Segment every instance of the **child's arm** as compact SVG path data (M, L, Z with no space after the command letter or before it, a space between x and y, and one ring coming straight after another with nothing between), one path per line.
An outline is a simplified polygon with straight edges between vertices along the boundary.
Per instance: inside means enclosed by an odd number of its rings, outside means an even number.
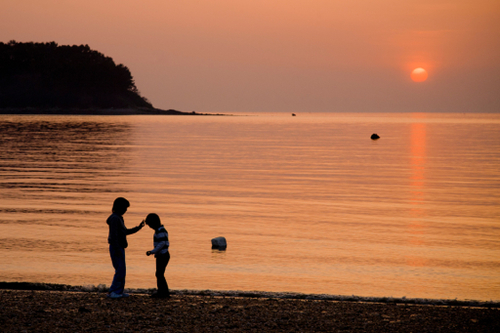
M152 250L147 252L150 252L150 254L155 254L161 250L169 247L168 234L166 231L162 231L157 235L155 237L155 248Z

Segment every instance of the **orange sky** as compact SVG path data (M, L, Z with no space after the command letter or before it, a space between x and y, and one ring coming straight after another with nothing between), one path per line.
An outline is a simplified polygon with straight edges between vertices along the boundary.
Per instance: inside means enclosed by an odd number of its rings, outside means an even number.
M500 2L496 0L273 0L184 0L180 1L158 0L2 0L0 6L0 41L39 42L54 41L60 44L86 44L130 68L139 89L156 107L205 112L271 111L312 112L387 111L500 112ZM410 74L415 67L423 67L430 73L427 81L418 83L411 81Z

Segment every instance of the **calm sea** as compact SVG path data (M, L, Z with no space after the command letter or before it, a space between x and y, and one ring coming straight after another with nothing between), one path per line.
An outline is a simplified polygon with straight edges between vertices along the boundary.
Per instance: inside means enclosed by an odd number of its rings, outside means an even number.
M111 284L113 272L108 253L106 220L115 197L124 196L132 203L124 218L128 228L137 225L150 212L158 213L169 232L172 258L167 269L167 279L172 289L197 289L290 292L342 295L488 300L500 300L500 114L360 114L260 114L233 116L0 116L0 281L22 281L88 285ZM147 227L130 237L127 252L127 288L155 288L154 259L144 254L152 248L152 230ZM211 238L225 236L229 247L223 252L211 249ZM375 132L382 138L374 141L369 138Z

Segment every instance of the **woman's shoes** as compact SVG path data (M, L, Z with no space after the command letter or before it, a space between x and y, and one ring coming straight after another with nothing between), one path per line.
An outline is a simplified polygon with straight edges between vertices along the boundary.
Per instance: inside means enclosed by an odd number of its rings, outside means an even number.
M107 294L107 297L112 299L125 298L130 296L129 294L125 293L119 294L114 292L110 292L112 293Z
M119 294L114 292L110 292L112 293L107 294L107 297L112 299L116 299L124 297L123 296L123 294Z

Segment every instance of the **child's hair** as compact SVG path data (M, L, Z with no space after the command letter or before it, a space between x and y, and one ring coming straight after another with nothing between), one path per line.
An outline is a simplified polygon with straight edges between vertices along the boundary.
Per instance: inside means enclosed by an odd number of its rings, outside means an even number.
M123 214L130 205L129 201L126 199L122 197L119 197L115 199L113 204L112 211L113 212L120 214Z
M159 217L157 214L153 213L149 214L148 215L145 221L147 225L155 229L156 229L161 226L161 222Z

